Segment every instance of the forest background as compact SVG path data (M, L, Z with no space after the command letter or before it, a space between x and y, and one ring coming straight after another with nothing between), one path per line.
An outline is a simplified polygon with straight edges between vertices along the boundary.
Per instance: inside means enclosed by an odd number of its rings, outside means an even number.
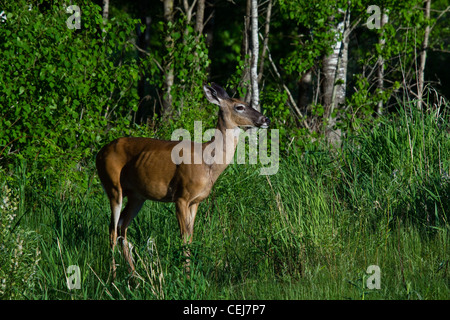
M448 112L450 91L450 76L445 68L450 64L450 6L446 0L365 1L239 0L87 1L0 1L0 208L1 218L0 295L4 298L166 298L449 298L448 210L450 203L450 152ZM169 139L174 129L185 128L193 132L194 121L202 121L205 130L216 126L217 108L205 100L201 85L216 81L232 96L244 99L272 119L271 128L280 131L280 172L270 178L256 175L255 165L231 165L200 212L193 272L196 276L187 279L182 271L177 228L171 205L147 204L135 222L131 237L143 263L138 271L145 275L134 285L123 266L122 282L110 282L107 230L110 211L94 169L94 157L103 144L121 136L143 136ZM369 292L365 283L368 265L380 265L385 285L379 290ZM72 291L67 285L69 264L81 267L82 289Z

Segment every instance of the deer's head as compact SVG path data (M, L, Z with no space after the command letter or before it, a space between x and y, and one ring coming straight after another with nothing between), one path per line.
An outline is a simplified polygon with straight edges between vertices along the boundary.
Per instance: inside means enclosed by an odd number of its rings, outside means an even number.
M228 128L234 128L238 127L243 128L249 128L253 127L268 128L271 120L256 110L250 105L238 99L230 98L226 91L222 87L212 82L210 86L204 84L203 88L208 101L219 106L221 115Z

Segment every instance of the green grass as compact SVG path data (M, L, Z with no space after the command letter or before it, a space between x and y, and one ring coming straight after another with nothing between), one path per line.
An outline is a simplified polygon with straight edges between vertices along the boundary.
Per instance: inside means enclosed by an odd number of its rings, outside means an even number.
M231 165L220 178L209 198L200 205L195 229L191 275L187 277L183 270L182 248L173 204L147 202L130 227L128 236L134 247L133 251L139 278L131 278L124 260L117 251L116 258L120 264L116 280L112 283L108 229L110 212L108 203L91 163L81 171L71 172L73 179L64 178L63 172L44 177L36 164L23 163L7 174L3 170L1 179L3 206L0 210L3 248L0 275L3 284L0 293L1 299L450 299L449 269L450 147L448 119L435 113L424 114L404 109L396 119L381 119L373 129L347 138L339 150L313 146L303 151L292 149L282 155L278 173L271 176L259 176L258 165ZM81 289L68 290L66 270L70 264L79 266L81 274ZM366 282L369 276L366 272L369 265L379 265L381 272L381 289L367 289Z

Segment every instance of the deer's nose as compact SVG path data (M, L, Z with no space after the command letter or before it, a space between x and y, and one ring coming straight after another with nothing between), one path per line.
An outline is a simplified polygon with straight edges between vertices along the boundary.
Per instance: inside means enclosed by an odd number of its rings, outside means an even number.
M261 116L259 119L259 126L263 128L267 128L270 124L270 120L269 118L265 116Z

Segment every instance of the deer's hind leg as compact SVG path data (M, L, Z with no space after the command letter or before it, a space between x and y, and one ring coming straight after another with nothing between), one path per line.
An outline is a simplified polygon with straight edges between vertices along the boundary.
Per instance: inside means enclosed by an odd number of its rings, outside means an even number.
M119 218L118 226L120 230L120 235L122 238L122 247L125 258L129 264L131 272L135 272L135 269L132 257L130 245L127 240L127 229L129 225L133 219L138 213L142 207L142 206L146 199L131 195L127 196L128 200L124 209L120 215L120 220Z
M110 236L110 243L112 254L112 264L113 278L115 278L116 272L116 265L114 257L114 252L117 241L118 234L117 232L118 228L118 224L121 212L122 204L122 191L120 187L112 187L108 193L109 199L110 199L111 215L109 230Z

